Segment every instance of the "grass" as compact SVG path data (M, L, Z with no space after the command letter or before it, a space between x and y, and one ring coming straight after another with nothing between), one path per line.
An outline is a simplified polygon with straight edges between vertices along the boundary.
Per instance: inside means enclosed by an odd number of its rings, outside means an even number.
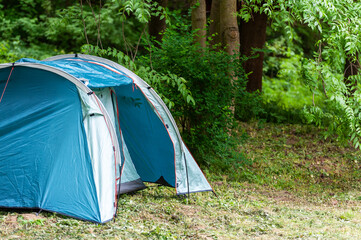
M318 130L313 126L282 124L267 124L258 122L251 124L244 124L243 128L250 134L250 138L245 144L241 145L239 151L247 153L249 161L253 164L247 168L254 176L253 182L262 185L272 186L278 189L286 189L303 194L310 193L319 193L332 195L334 191L346 191L354 189L360 189L361 172L360 170L361 154L353 148L349 146L343 146L332 139L325 140Z
M241 144L237 151L246 155L248 164L226 174L207 173L218 195L218 199L212 193L202 193L192 194L190 199L175 196L173 191L169 188L150 185L148 189L129 195L124 195L120 200L119 216L113 221L103 225L86 222L42 211L38 216L31 212L0 210L0 238L13 239L21 238L38 239L211 239L361 239L361 192L359 163L361 159L360 153L349 147L342 146L331 140L324 140L317 130L311 126L291 125L279 125L256 122L249 124L242 123L242 127L249 136L245 143Z

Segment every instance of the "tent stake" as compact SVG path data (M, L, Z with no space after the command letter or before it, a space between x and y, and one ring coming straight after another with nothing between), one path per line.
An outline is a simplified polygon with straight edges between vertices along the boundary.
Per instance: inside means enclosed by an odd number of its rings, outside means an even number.
M39 215L42 211L42 209L38 209L40 210L36 213L36 216L40 216Z

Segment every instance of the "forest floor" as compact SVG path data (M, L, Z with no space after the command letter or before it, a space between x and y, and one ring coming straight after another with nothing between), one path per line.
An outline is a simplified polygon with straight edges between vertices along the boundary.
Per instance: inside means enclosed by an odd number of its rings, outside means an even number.
M235 151L243 152L247 159L247 164L234 169L232 176L206 173L219 197L215 197L212 193L195 193L188 199L174 195L173 189L151 185L145 190L129 195L124 195L120 200L119 215L116 220L105 224L96 224L82 221L52 213L42 212L38 215L28 211L0 210L0 239L15 239L19 238L38 239L93 239L97 238L110 239L361 239L361 153L350 147L341 145L331 139L325 141L318 130L311 126L271 124L257 122L248 124L242 123L243 134L249 135Z

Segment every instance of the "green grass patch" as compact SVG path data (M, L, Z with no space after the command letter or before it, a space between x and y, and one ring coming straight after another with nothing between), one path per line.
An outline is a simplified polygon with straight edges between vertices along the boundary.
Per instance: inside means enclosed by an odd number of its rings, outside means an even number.
M303 193L328 194L332 195L334 191L348 191L354 189L360 189L361 172L359 164L361 160L360 152L349 146L344 146L329 137L326 141L318 129L310 125L286 124L274 124L257 121L252 123L241 123L242 132L239 133L241 139L246 134L249 136L247 140L238 145L238 149L234 150L242 157L237 160L231 158L222 160L233 166L224 172L217 174L217 166L213 166L211 175L214 180L218 180L225 177L232 181L243 181L269 187L280 190L286 190Z

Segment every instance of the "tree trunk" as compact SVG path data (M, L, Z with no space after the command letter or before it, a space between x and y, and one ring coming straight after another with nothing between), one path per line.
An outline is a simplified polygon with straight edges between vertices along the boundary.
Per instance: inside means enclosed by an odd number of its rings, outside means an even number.
M266 39L267 16L263 13L253 13L253 18L248 21L250 22L240 22L240 34L241 36L240 41L240 45L241 54L248 57L256 54L252 52L252 48L263 49ZM248 76L248 80L246 88L247 92L253 92L258 90L260 93L262 90L262 76L264 53L262 52L258 52L259 57L247 60L244 64L244 68L246 73L252 73Z
M220 7L219 16L220 14L220 31L222 44L225 48L226 52L231 55L239 53L239 46L240 42L239 37L239 33L236 14L237 10L237 0L221 0L219 5Z
M209 33L212 40L210 42L212 46L217 48L218 49L219 49L222 42L221 40L220 31L220 1L222 0L213 0L211 6L211 11L210 16L211 22L209 28Z
M223 47L225 47L225 51L230 55L234 55L235 53L238 58L239 50L239 33L236 14L237 10L237 0L220 0L219 5L219 20L220 39ZM237 78L234 74L233 69L230 69L229 72L230 80L233 85L235 81L236 83ZM232 99L232 105L230 108L233 116L235 112L235 96Z
M166 27L166 23L165 18L161 19L160 18L161 15L157 16L154 16L152 15L150 20L148 28L149 34L152 37L156 40L155 45L158 46L159 46L159 44L162 40L163 34L161 34L165 31ZM164 8L167 7L168 1L169 0L156 0L157 3Z
M360 66L353 60L352 56L346 56L345 70L344 73L344 81L347 86L348 91L350 96L352 96L354 93L356 89L354 88L357 86L357 82L351 82L351 80L349 78L350 76L357 75ZM358 53L356 56L356 59L358 59Z
M205 0L191 0L192 14L191 12L192 20L192 30L197 32L194 38L194 42L199 44L202 48L206 48L206 4Z

